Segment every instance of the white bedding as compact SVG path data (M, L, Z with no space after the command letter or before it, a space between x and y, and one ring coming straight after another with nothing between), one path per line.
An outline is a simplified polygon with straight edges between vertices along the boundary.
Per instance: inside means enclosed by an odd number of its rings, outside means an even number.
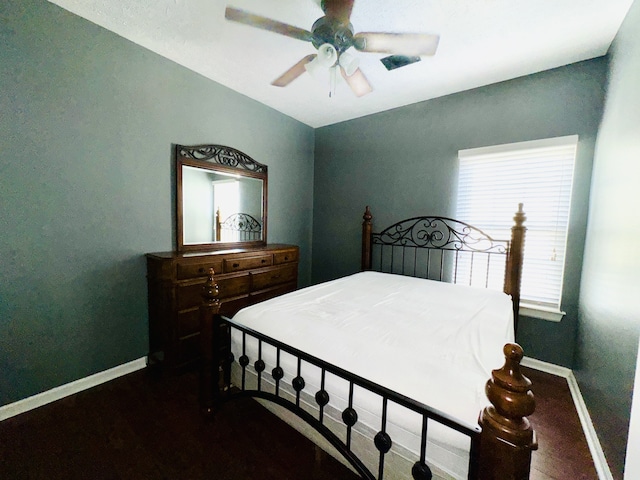
M235 314L234 321L288 344L349 371L453 416L470 425L476 425L479 412L487 403L483 388L493 369L498 368L505 362L502 350L505 343L514 341L512 306L510 297L502 292L376 272L364 272L303 289L246 308ZM394 424L389 431L394 443L415 452L419 447L420 418L408 412L395 414L390 407L389 421ZM356 388L355 401L359 406L359 423L375 432L380 429L379 421L380 399ZM328 377L326 387L332 397L330 404L338 412L346 406L348 392L346 382ZM430 436L439 435L434 442L449 445L451 449L468 448L468 440L455 432L443 433L430 427ZM307 365L303 371L307 386L304 390L312 397L319 388L320 380ZM296 375L294 360L283 355L280 362L285 370L284 382L289 381ZM264 346L263 357L269 373L275 364L275 351ZM237 331L233 335L233 349L237 359L241 352ZM257 358L256 352L247 350L252 365ZM249 342L249 349L258 342Z

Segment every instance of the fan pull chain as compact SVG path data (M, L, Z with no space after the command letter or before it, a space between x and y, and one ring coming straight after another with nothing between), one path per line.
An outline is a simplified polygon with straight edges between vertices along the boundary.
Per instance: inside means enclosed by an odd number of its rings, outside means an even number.
M330 68L330 82L329 97L331 98L336 95L335 94L336 84L336 79L337 65L335 65Z

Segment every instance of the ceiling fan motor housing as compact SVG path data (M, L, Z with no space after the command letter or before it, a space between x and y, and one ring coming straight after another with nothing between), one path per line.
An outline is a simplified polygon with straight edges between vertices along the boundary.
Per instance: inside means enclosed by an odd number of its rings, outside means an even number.
M354 31L351 23L345 24L325 16L318 19L312 26L312 43L317 50L322 45L327 43L333 45L338 53L341 54L349 48L354 45L354 40L353 35Z

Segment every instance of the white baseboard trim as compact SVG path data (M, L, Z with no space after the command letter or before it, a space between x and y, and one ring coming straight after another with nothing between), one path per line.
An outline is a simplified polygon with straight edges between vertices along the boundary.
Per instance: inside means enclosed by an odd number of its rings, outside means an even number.
M139 370L145 368L147 364L147 357L138 359L69 383L4 406L0 407L0 421L31 410L71 395ZM570 369L524 356L521 365L561 377L566 378L588 445L600 480L614 480L612 475L577 382L571 369Z
M596 432L577 382L572 370L567 368L527 357L524 357L521 363L524 366L565 378L567 382L578 415L593 459L599 480L614 480L607 462Z
M132 361L69 383L54 388L49 390L1 407L0 408L0 421L34 409L76 393L93 387L141 369L145 368L147 364L147 358L143 357Z
M539 360L525 356L521 361L521 365L537 370L565 378L565 379L569 377L572 373L571 369Z

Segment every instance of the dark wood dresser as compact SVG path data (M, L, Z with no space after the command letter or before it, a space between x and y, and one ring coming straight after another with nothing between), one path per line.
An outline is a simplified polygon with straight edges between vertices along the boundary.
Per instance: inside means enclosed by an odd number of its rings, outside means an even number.
M245 248L205 252L164 252L147 254L147 270L149 313L149 365L160 365L168 369L188 368L195 365L199 352L199 307L202 302L202 288L210 268L214 269L220 293L222 315L230 317L244 307L297 289L299 248L295 245L273 244L263 247Z

